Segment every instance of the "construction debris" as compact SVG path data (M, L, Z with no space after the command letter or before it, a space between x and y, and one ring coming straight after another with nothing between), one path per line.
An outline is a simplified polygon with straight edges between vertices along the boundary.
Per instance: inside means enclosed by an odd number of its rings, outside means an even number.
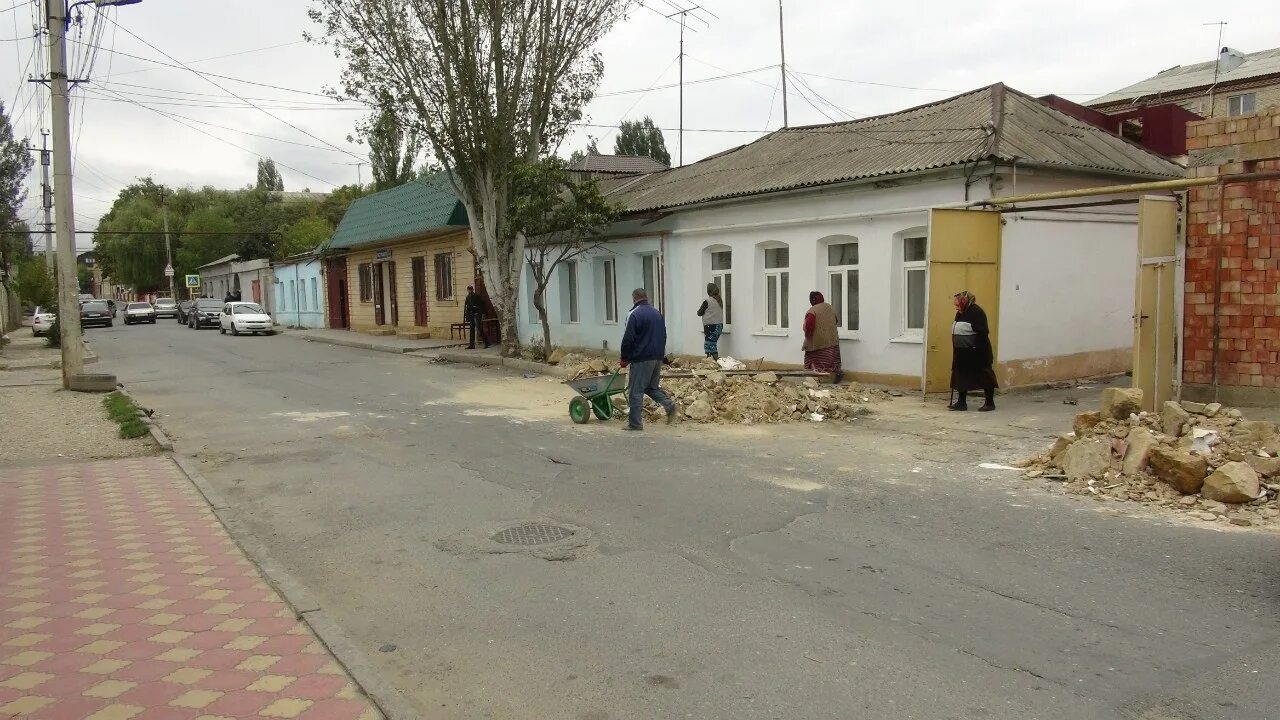
M1051 486L1101 501L1134 502L1152 505L1204 521L1242 526L1280 528L1280 428L1275 423L1245 420L1242 411L1215 403L1165 402L1158 413L1142 412L1142 391L1110 388L1104 391L1099 411L1077 414L1072 432L1059 435L1050 450L1023 463L1026 478L1064 480Z

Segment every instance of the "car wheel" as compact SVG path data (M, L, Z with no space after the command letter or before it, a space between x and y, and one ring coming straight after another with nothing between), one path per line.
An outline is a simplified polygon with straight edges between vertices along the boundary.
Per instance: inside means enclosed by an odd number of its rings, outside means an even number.
M233 324L231 324L231 333L233 336L237 336L240 334L237 327Z
M113 323L112 321L108 321L106 325L106 327L113 327Z

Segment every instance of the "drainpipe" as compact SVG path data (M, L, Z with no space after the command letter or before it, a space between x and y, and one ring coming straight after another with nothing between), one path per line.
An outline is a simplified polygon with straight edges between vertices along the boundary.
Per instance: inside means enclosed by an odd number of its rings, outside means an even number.
M1182 399L1183 375L1183 367L1185 355L1185 275L1187 231L1187 224L1189 220L1189 195L1183 194L1178 196L1178 202L1180 207L1178 240L1175 249L1175 300L1174 311L1176 332L1175 341L1174 397L1179 403Z
M1219 362L1221 331L1221 287L1224 235L1224 205L1225 185L1220 176L1217 186L1217 235L1214 245L1214 290L1212 324L1212 352L1211 365L1212 371L1211 400L1217 403L1219 390Z

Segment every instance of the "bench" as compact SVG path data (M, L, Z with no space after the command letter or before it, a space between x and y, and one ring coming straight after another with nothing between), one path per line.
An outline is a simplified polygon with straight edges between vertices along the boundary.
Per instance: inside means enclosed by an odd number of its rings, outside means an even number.
M484 338L494 338L498 336L499 324L496 318L486 319L479 322L477 327L479 337ZM455 339L464 340L468 339L468 336L470 324L468 322L450 323L450 339Z

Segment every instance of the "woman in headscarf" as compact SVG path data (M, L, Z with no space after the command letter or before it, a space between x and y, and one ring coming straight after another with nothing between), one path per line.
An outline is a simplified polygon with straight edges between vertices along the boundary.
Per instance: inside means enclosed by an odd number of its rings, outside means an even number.
M803 346L805 367L816 372L833 374L833 384L841 383L844 374L841 368L841 357L838 330L839 323L834 308L826 302L822 293L813 290L809 295L811 306L805 315L803 327L805 339Z
M697 312L702 319L704 338L704 351L707 357L718 360L718 341L722 333L724 324L724 307L719 288L715 283L708 283L706 292L708 297L704 301Z
M951 385L957 396L948 408L955 411L967 411L967 392L980 389L984 392L985 402L979 411L991 411L995 409L994 398L997 382L993 367L993 349L990 341L988 320L984 311L977 305L975 296L970 291L963 291L953 296L956 312L952 330L953 354Z

